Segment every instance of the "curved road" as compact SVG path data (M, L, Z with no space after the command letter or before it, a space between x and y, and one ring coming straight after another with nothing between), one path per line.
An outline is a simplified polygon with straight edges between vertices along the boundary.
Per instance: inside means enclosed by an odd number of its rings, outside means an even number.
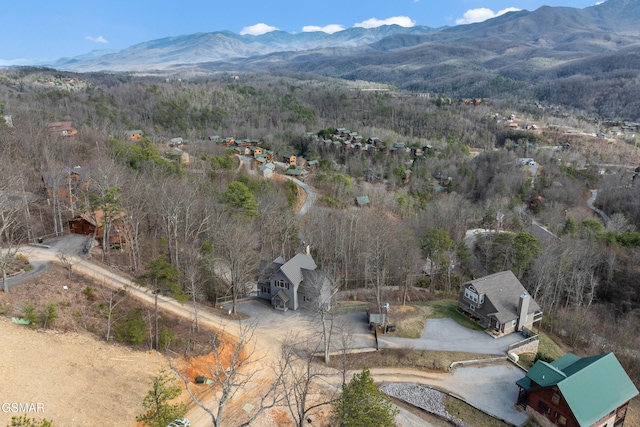
M591 192L591 196L588 200L587 203L588 207L601 216L605 226L606 227L610 220L610 219L606 213L594 206L593 202L594 203L597 197L599 189L594 189L596 190L590 190Z

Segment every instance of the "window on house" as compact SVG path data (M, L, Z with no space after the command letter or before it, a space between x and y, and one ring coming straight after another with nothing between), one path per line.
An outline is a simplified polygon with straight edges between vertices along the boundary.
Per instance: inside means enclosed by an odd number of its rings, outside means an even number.
M478 295L472 291L468 288L466 288L465 291L465 297L470 300L474 302L477 302L478 300Z
M515 327L517 323L517 319L514 319L512 322L512 326Z
M549 411L549 407L548 406L545 402L541 401L539 401L538 404L538 410L542 413L546 413Z
M270 294L270 288L268 286L262 285L261 284L260 292L264 294Z
M474 306L476 305L470 304L469 308L471 309L469 310L475 311L476 307Z
M276 287L278 287L286 289L290 289L290 285L288 282L281 280L277 280L275 284Z
M303 301L306 302L310 302L312 301L311 297L310 297L306 295L303 296Z
M483 304L484 302L485 296L483 293L480 297L480 304Z
M559 415L558 418L558 424L564 426L566 425L567 421L566 417L562 416L564 415Z
M552 402L556 405L560 404L559 403L560 397L558 393L554 393L552 397Z

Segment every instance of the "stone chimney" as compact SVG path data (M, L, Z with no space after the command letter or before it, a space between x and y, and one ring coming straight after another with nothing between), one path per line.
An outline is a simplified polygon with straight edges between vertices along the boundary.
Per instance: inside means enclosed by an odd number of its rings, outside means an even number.
M518 308L517 313L518 314L517 331L522 331L523 328L527 323L528 312L530 296L525 292L519 298Z

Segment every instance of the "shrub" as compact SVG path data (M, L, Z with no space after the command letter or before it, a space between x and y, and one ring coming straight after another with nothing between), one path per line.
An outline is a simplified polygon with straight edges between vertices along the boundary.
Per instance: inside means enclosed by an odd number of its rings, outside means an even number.
M135 345L143 343L146 336L146 325L142 315L142 310L138 308L129 310L121 320L115 325L114 330L119 341Z
M34 306L31 304L27 302L24 306L23 311L23 318L29 321L30 321L30 326L35 327L39 322L39 317L35 310Z
M58 315L56 303L52 302L45 306L42 310L40 314L40 322L43 328L47 329L53 325L58 317Z
M97 295L95 291L92 287L88 286L87 286L84 291L83 291L86 296L88 301L94 301L97 299Z
M165 327L163 327L160 333L159 340L159 348L161 349L168 350L173 342L175 341L175 335L169 328Z
M550 356L540 352L537 352L535 357L534 359L534 363L539 360L549 363L555 360L554 359L554 358Z

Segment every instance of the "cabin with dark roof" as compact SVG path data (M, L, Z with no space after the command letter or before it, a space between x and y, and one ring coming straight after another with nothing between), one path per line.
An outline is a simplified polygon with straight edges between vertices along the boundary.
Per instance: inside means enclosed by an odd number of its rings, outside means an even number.
M331 291L333 286L331 280L323 273L317 270L316 264L307 248L305 252L299 253L287 261L281 256L270 262L262 260L257 278L257 294L260 298L269 300L274 309L283 311L296 310L301 307L312 309L322 303L326 309L331 308Z
M532 329L533 325L542 319L542 312L540 306L536 303L516 277L511 271L508 270L463 283L461 286L458 303L458 309L482 326L498 335L504 335L525 329Z

